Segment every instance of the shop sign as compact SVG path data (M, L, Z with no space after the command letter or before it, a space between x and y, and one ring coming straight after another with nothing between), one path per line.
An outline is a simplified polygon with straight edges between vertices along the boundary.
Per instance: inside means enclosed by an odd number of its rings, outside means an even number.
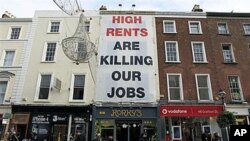
M248 110L247 108L240 108L242 107L236 108L232 108L230 107L225 109L230 112L231 112L235 115L245 115L245 116L249 115Z
M80 117L76 116L73 116L73 123L77 124L81 124L85 123L85 119L83 117L79 116Z
M156 48L153 29L153 20L152 16L140 15L102 15L101 22L101 34L98 52L98 68L97 72L96 97L96 101L113 102L156 102L156 92L155 81L156 77L155 72L155 63L154 57Z
M156 107L152 107L148 108L149 107L145 108L97 108L96 111L97 115L95 115L99 118L153 118L157 117L157 111Z
M161 114L160 112L160 116L178 117L182 117L186 116L188 117L205 116L218 116L219 113L223 110L223 106L208 106L210 105L196 106L187 105L183 106L175 105L176 106L170 105L171 106L166 105L162 105L160 108Z
M35 124L50 124L49 118L50 120L50 115L47 115L39 114L37 115L33 115L32 119L32 123Z
M2 124L9 124L10 119L2 119Z
M64 123L68 121L68 116L66 115L53 115L52 118L52 122L56 122L57 123L61 122Z

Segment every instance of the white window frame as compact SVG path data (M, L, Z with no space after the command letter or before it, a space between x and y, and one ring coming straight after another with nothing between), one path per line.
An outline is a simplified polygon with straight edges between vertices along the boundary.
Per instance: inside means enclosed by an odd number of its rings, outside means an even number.
M8 94L7 90L8 92L8 87L9 81L7 81L7 80L3 78L4 79L0 78L0 82L7 82L6 89L4 93L3 99L2 103L1 102L0 100L0 104L2 104L4 104L5 102L7 92Z
M192 51L193 59L193 63L208 63L206 55L205 47L204 42L194 41L195 42L191 42ZM194 46L193 45L196 44L201 44L202 45L202 49L203 59L205 61L196 61L195 59L194 50Z
M168 96L168 100L172 102L178 102L183 101L184 97L183 96L183 88L182 75L179 73L167 73L167 82ZM169 76L171 76L172 75L178 75L179 77L179 81L180 95L180 100L171 100L170 97L170 91L169 80Z
M228 77L228 84L231 98L231 100L235 102L239 102L244 101L244 96L241 85L240 77L237 75L228 75L227 79ZM229 77L237 77L237 82L239 87L240 95L241 100L234 100L232 99L232 95L230 85Z
M60 33L60 32L62 28L61 25L62 27L62 21L60 20L53 20L49 21L49 22L47 30L47 33L54 33L55 34ZM52 22L59 22L60 24L59 23L59 28L58 32L51 32L50 29L51 31Z
M86 93L87 85L86 87L87 81L87 77L86 73L72 73L71 79L70 90L69 102L85 102L86 97ZM75 75L84 75L85 76L85 80L83 81L85 81L84 85L83 98L82 100L75 100L73 99L74 85Z
M5 49L4 51L3 49L2 55L1 59L2 58L0 61L1 66L6 67L12 67L15 61L16 57L16 50L14 49ZM6 51L14 51L14 55L12 63L10 66L4 66L4 64L6 56Z
M56 62L57 55L58 45L60 43L56 42L45 42L43 52L42 58L42 62ZM47 48L49 43L56 43L56 47L54 56L54 60L52 61L46 61Z
M163 20L163 33L177 33L176 29L176 25L175 20ZM173 23L173 30L175 31L171 32L166 31L165 27L165 23Z
M202 125L202 133L211 133L211 125ZM207 129L209 129L209 132L207 132Z
M202 31L201 22L199 21L188 21L189 27L189 33L192 34L203 34ZM199 32L198 33L194 32L192 32L191 27L191 23L198 23Z
M37 83L35 95L34 101L41 102L49 102L50 101L51 93L51 89L54 82L53 83L54 78L53 80L54 76L55 75L51 72L43 72L39 73L37 81ZM48 99L39 99L40 86L41 82L41 76L44 75L51 75L51 80L49 90Z
M20 39L22 32L22 26L11 26L9 29L9 31L7 37L8 40L20 40ZM20 31L18 39L11 39L12 29L13 28L20 28Z
M175 140L182 140L182 133L181 126L172 126L171 130L172 128L172 139ZM180 138L175 138L174 135L174 128L178 128L179 132L179 134Z
M246 35L250 35L250 30L247 31L249 32L246 32L246 28L245 27L246 25L249 26L249 30L250 28L250 23L244 23L243 26L245 36Z
M171 62L176 63L174 62L179 63L180 62L179 51L178 42L176 41L166 41L164 42L165 48L165 60L166 58L165 62ZM176 49L176 58L177 56L176 61L174 61L168 60L167 52L168 54L167 47L167 43L175 43L176 47L175 45Z
M217 22L218 32L220 34L229 34L229 31L227 23L223 22L219 22L218 24ZM223 25L221 24L225 25L226 31L226 33L221 33L219 29L219 25Z
M211 84L210 75L208 74L195 74L196 86L198 100L201 102L204 102L213 101L212 89ZM209 99L207 100L200 100L200 96L198 84L198 76L207 76L207 81L208 91L208 95Z
M223 57L223 62L226 63L235 63L236 62L235 59L233 48L232 44L230 43L222 43L221 45ZM223 47L225 46L229 46L232 57L232 62L225 61L227 60L227 56L226 58Z

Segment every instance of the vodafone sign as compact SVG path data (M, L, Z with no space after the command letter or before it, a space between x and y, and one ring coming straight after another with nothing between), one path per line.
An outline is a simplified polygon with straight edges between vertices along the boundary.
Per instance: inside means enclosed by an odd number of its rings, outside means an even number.
M186 116L190 117L203 116L218 116L219 113L223 110L223 106L222 106L198 105L197 106L189 105L182 106L176 105L161 105L160 108L160 112L161 110L160 116L177 117L182 117Z

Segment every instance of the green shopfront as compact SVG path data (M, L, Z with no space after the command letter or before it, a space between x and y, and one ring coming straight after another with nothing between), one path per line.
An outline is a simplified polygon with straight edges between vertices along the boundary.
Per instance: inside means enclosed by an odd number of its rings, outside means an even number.
M135 141L139 140L139 137L142 133L146 137L148 141L156 141L157 139L157 106L134 106L136 105L130 106L114 106L109 105L105 106L94 106L93 109L93 124L95 124L93 129L93 137L98 134L101 135L102 140L113 141Z

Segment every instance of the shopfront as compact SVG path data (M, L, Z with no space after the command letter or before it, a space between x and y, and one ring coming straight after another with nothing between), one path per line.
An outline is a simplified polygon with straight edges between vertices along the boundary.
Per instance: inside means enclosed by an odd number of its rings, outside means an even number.
M100 134L102 139L102 140L109 141L135 141L139 140L140 135L144 134L145 138L149 141L156 141L157 139L157 107L141 107L137 106L125 107L112 106L106 107L98 107L98 106L93 109L94 115L94 126L96 127L93 132L93 136Z
M249 116L248 105L227 105L226 108L226 110L231 112L235 115L236 119L236 125L250 125L249 118Z
M79 139L79 141L85 141L90 140L91 131L90 116L91 114L90 107L86 106L87 107L70 107L62 106L64 107L57 106L53 107L45 106L13 106L13 113L14 117L11 123L11 127L15 129L20 136L20 139L32 139L52 141L66 141L72 139Z
M220 129L218 126L216 122L216 118L215 117L223 110L223 106L207 105L161 105L160 108L160 116L166 120L162 120L165 122L165 138L169 140L178 141L201 141L201 137L202 133L209 133L218 132L220 135Z

